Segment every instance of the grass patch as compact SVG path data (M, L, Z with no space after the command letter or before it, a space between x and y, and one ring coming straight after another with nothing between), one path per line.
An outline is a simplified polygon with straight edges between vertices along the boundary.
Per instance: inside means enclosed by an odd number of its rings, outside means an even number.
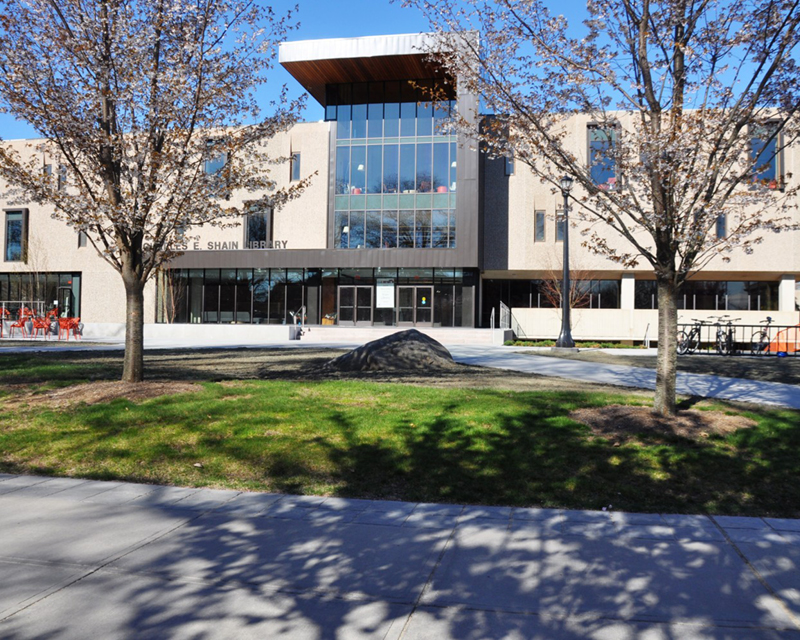
M611 504L615 510L798 516L800 501L800 420L797 412L767 409L748 414L758 425L723 436L693 439L675 436L646 434L617 443L568 418L572 409L610 404L641 404L642 399L620 394L444 388L343 380L314 382L243 380L234 384L205 382L201 391L133 403L123 399L90 405L81 404L55 409L45 404L15 404L13 391L0 398L0 471L297 493L481 504L526 505L596 509ZM109 374L109 365L88 360L66 372L51 362L3 356L1 369L7 381L10 371L33 382L53 375L52 385ZM736 413L736 407L716 406Z

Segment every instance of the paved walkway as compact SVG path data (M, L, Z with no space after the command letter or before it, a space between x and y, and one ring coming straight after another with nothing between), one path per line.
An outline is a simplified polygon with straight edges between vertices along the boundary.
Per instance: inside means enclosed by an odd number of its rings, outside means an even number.
M119 638L421 639L428 638L599 639L800 639L800 520L475 507L274 495L24 476L1 475L0 482L0 635L4 639Z
M520 348L471 346L449 346L454 357L458 362L585 381L648 389L655 389L656 374L655 370L642 367L599 363L532 355ZM784 406L800 409L800 387L794 385L679 372L677 378L677 391L681 394Z
M515 347L458 344L446 345L457 362L592 382L647 389L655 389L655 371L644 367L596 363L534 355L530 349ZM678 372L677 389L680 394L783 406L800 409L800 387L795 385ZM355 348L361 343L305 343L297 341L264 344L221 341L198 343L192 340L167 342L150 340L144 345L148 349L246 348ZM109 341L51 345L34 343L20 347L7 347L0 343L0 353L13 353L55 349L94 350L123 349L122 340Z

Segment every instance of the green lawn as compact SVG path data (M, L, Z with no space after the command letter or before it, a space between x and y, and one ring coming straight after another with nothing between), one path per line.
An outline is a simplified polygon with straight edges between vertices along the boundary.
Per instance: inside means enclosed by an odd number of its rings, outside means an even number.
M530 392L442 388L349 381L302 382L247 380L230 383L203 383L201 391L134 403L126 400L56 409L37 404L20 405L15 391L0 397L0 471L341 496L508 505L533 505L596 509L611 504L615 510L800 516L800 416L794 411L766 410L747 414L759 422L756 427L696 441L673 436L641 436L619 444L592 435L590 429L566 417L573 408L614 403L642 403L642 397L588 393ZM108 364L88 362L66 369L34 359L16 360L3 356L1 382L34 380L43 374L56 385L109 374Z

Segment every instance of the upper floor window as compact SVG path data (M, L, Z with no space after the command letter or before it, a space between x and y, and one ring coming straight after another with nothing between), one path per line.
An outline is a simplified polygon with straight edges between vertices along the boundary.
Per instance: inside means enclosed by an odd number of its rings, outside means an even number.
M77 239L78 241L78 248L83 248L87 246L88 237L87 236L86 232L82 231L78 231Z
M413 81L383 81L364 83L331 84L326 87L326 99L325 120L336 121L337 139L342 140L346 139L389 138L440 135L451 135L446 125L456 108L455 94L451 85L434 85L432 80L417 80ZM447 99L432 102L433 91Z
M290 167L290 171L291 181L301 181L301 154L298 152L293 152L291 158Z
M206 140L206 158L204 162L204 173L210 177L209 183L215 196L222 198L228 199L230 196L225 169L228 162L228 155L223 149L224 140Z
M589 168L592 180L602 190L613 190L619 187L614 154L614 149L618 134L615 127L601 127L597 125L589 125L588 132Z
M27 211L23 210L5 212L5 241L4 260L7 262L23 262L26 260L27 246Z
M505 156L505 175L508 176L514 175L514 158L510 156Z
M717 239L724 239L727 235L727 225L726 214L722 214L717 217L716 222L716 235Z
M753 164L753 181L761 183L770 188L775 189L780 187L781 177L779 163L780 159L779 144L780 133L777 131L778 123L765 123L767 124L750 127L750 159Z
M218 173L225 167L227 160L227 155L223 150L215 148L220 145L221 141L213 140L208 140L206 143L208 154L204 164L204 172L208 175L213 175Z
M63 164L58 164L57 187L60 192L61 191L65 190L67 185L67 166Z
M535 211L534 216L534 242L544 242L546 238L545 233L545 226L546 216L545 211Z
M245 223L245 247L254 249L267 248L267 244L272 240L272 214L271 210L248 214Z

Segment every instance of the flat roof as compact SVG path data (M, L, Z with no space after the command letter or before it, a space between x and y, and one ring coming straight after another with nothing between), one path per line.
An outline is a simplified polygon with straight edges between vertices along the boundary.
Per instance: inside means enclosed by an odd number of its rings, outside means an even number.
M311 40L282 43L279 48L279 62L321 105L326 106L325 85L332 84L389 80L404 80L442 78L446 75L442 69L428 60L426 52L435 41L435 34L429 33Z

